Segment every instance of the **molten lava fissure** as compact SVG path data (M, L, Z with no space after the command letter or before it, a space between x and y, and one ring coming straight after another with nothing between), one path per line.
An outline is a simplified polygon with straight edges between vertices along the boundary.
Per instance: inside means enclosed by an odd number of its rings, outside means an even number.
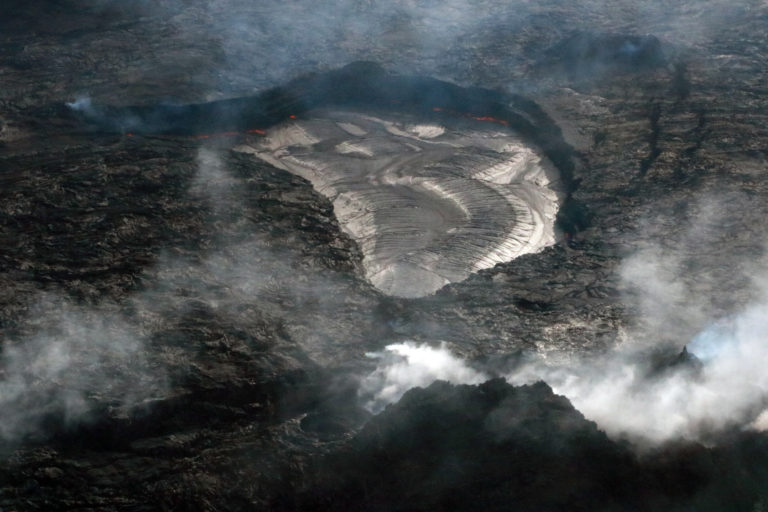
M508 121L502 119L498 119L490 116L482 116L478 117L474 117L475 120L480 121L491 122L501 124L505 126L506 126L510 125Z
M434 112L444 112L450 115L472 119L478 121L487 122L491 122L503 125L504 126L508 126L511 124L507 120L487 115L479 116L471 113L465 112L459 112L446 109L442 107L433 107L432 110Z

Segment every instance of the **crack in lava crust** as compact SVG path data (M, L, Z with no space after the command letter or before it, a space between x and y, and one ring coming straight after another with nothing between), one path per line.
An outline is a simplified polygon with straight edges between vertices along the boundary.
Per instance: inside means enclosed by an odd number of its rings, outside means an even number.
M388 295L413 298L429 295L448 283L464 280L472 273L527 253L536 252L554 243L554 223L560 199L557 171L547 159L508 130L493 127L464 125L454 128L416 121L408 116L388 114L383 118L346 111L311 111L303 119L287 121L270 129L265 138L236 148L309 180L317 190L332 201L335 213L342 227L361 247L367 280Z

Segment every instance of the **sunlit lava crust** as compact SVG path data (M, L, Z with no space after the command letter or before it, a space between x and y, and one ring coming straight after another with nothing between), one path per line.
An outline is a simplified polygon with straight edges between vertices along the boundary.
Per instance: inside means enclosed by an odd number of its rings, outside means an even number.
M507 130L481 125L461 124L453 127L423 122L404 114L379 117L352 111L310 111L300 120L289 120L270 129L264 137L236 148L309 180L316 190L330 199L342 228L357 242L364 256L363 262L367 279L384 293L404 297L419 297L432 293L447 284L466 279L471 273L543 248L554 243L554 222L559 203L556 171L547 159Z

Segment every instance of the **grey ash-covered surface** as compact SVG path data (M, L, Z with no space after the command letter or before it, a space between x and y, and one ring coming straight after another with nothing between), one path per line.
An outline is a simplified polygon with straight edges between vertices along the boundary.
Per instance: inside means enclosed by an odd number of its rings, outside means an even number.
M445 340L458 356L500 370L530 353L565 361L603 352L633 334L668 348L659 358L672 357L713 318L729 315L758 295L766 235L767 6L761 2L681 2L665 8L654 2L480 2L408 3L335 2L324 10L312 2L257 3L226 0L211 2L53 2L38 0L0 5L0 334L2 338L0 504L3 510L215 510L473 508L504 511L520 495L526 510L629 510L639 503L655 510L761 510L766 503L764 434L736 432L707 446L679 441L639 456L604 435L546 388L432 386L371 419L357 397L357 383L375 364L364 355L395 342ZM459 85L503 90L543 128L547 124L573 147L572 185L561 227L569 239L481 271L423 298L405 299L382 294L366 279L366 254L343 229L330 201L308 181L233 148L264 143L258 133L199 139L185 135L128 135L80 131L62 111L63 104L89 94L95 104L123 106L197 102L252 95L310 72L322 73L360 59L379 62L390 72L433 77ZM625 260L637 254L667 258L680 296L671 302L649 303L623 272ZM526 448L540 444L559 449L540 459ZM491 422L499 437L479 436L475 427ZM642 50L628 59L624 43ZM421 445L398 444L412 436Z
M317 191L330 199L342 227L362 250L366 278L384 293L401 297L420 297L433 293L448 283L462 281L472 273L530 252L536 252L555 242L554 223L559 204L558 187L564 196L557 170L544 155L532 148L503 125L496 129L471 125L449 130L440 124L419 122L418 116L390 116L384 119L358 112L308 112L304 121L292 120L269 129L263 140L236 148L309 180Z

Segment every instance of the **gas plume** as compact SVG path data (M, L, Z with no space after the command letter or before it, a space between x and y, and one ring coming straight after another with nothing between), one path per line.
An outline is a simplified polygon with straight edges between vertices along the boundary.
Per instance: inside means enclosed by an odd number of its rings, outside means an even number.
M90 308L76 305L64 296L47 294L40 297L30 311L28 326L33 332L18 340L10 340L4 345L0 363L0 443L47 435L42 425L55 425L57 430L71 428L89 420L97 402L115 408L127 409L162 394L166 385L164 373L152 367L146 357L144 337L134 324L113 305Z
M761 259L731 252L726 264L719 253L710 261L701 259L698 249L707 245L728 254L729 229L718 222L749 202L746 197L730 196L718 198L703 197L690 208L691 216L679 236L675 250L649 245L624 260L619 270L625 292L621 299L625 308L636 313L631 324L618 330L616 347L601 356L572 357L565 363L534 355L501 373L511 384L520 385L543 380L613 438L628 438L641 447L681 438L705 442L730 429L768 429L768 376L764 369L768 356L768 291L760 265ZM445 345L435 348L425 345L404 345L424 355L418 363L407 358L392 358L395 345L376 355L379 366L362 384L369 408L375 411L402 395L408 385L423 385L440 378L454 382L474 382L482 372L467 377L453 368L466 368L468 363L450 353ZM727 314L716 303L716 290L735 283L743 288L744 306L733 305ZM711 291L709 295L698 292L702 289ZM429 372L422 370L429 364Z
M367 399L366 408L375 413L379 412L388 404L398 401L407 390L416 387L425 387L437 380L444 380L452 383L477 384L489 379L487 375L470 367L466 362L454 356L445 343L435 346L408 341L401 343L388 345L384 351L368 353L368 357L377 360L377 368L363 380L360 389L360 394Z

